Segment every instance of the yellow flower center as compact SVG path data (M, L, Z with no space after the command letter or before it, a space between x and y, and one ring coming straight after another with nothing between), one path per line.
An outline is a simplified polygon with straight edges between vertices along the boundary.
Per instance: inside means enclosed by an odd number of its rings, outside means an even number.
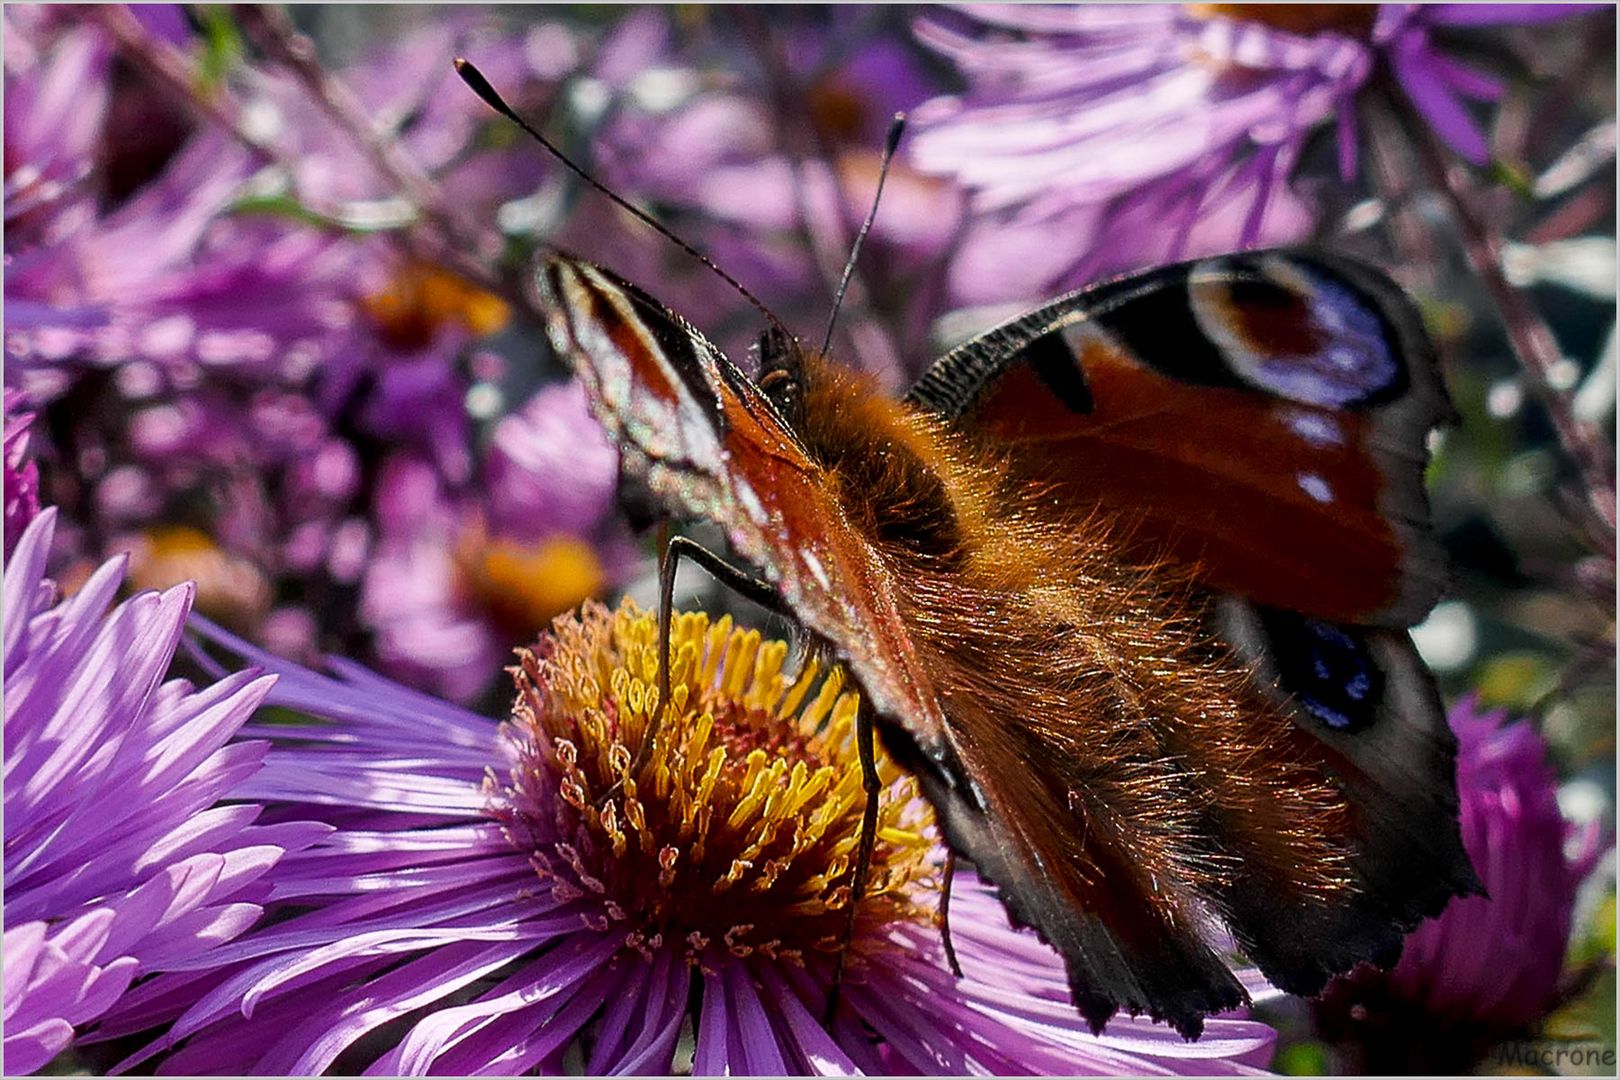
M1379 11L1377 5L1343 4L1276 4L1254 3L1242 4L1201 3L1189 5L1191 14L1206 17L1223 17L1262 24L1286 32L1303 35L1332 31L1356 38L1369 38Z
M252 632L268 611L272 600L271 585L262 570L249 560L227 553L211 537L199 529L184 525L158 525L145 530L131 547L128 581L132 590L163 589L191 580L196 586L194 610L236 631Z
M380 337L392 347L405 351L427 347L447 324L457 323L475 337L487 336L503 328L510 318L510 306L499 297L442 268L420 263L410 263L400 269L385 288L364 298L361 306L370 318Z
M636 775L629 774L658 704L657 619L626 601L614 612L595 602L556 623L516 669L519 696L505 733L518 753L507 784L491 784L491 809L557 900L587 900L590 924L602 931L622 929L626 945L648 954L667 943L681 948L689 963L700 964L709 949L802 962L839 949L850 902L865 798L855 736L858 696L844 689L843 671L808 661L795 676L783 673L789 646L700 613L676 613L672 625L672 708L665 710L652 753ZM878 749L878 771L883 784L875 848L853 940L852 971L883 927L900 920L930 920L935 905L921 903L925 890L937 888L932 817L911 780Z
M498 628L512 642L529 641L555 617L599 593L606 583L605 571L592 546L573 535L558 535L531 545L489 536L481 527L465 532L454 553L461 588L467 602Z

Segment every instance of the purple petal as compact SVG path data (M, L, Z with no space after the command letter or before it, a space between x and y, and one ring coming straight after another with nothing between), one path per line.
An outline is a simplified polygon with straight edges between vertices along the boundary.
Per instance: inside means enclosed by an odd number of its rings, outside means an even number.
M460 942L450 944L369 982L366 994L338 1012L335 1023L329 1015L318 1015L296 1027L267 1052L259 1068L272 1075L314 1075L323 1072L347 1046L367 1032L414 1009L437 1000L489 974L522 955L532 943L524 940L485 945Z
M491 1018L501 1016L520 1007L527 1008L549 1002L553 1013L561 1009L571 994L591 975L603 969L621 945L616 939L582 935L544 954L543 961L529 965L521 978L512 978L469 1005L443 1009L417 1024L400 1043L389 1064L405 1075L425 1075L436 1071L435 1058Z
M143 969L161 969L174 962L232 940L249 929L261 918L263 910L259 905L247 903L228 903L222 905L195 910L167 920L163 927L140 943L139 956Z
M1398 46L1392 53L1392 63L1397 79L1408 98L1438 136L1469 163L1482 166L1488 162L1489 154L1484 134L1429 62L1431 55L1425 43L1409 38L1414 43L1406 47Z
M389 958L352 958L308 980L298 990L270 1003L249 1020L241 1017L227 994L219 988L198 998L189 994L186 999L196 1001L166 1033L115 1065L111 1072L119 1075L172 1048L188 1034L193 1035L182 1049L163 1059L159 1072L177 1075L231 1075L243 1072L241 1061L254 1060L293 1027L314 1015L330 1015L331 1005L346 988L388 967ZM230 1027L198 1035L193 1033L205 1022L191 1022L193 1017L213 1010L223 1000L224 1008L214 1015L232 1015Z
M537 1064L555 1056L563 1046L574 1040L597 1013L606 998L626 991L622 984L638 969L626 968L600 970L569 998L563 1008L542 1024L535 1022L545 1015L531 1010L522 1010L500 1018L441 1057L435 1067L443 1075L469 1075L476 1074L519 1075L534 1069Z
M651 962L650 971L638 972L632 991L615 996L608 1004L598 1023L600 1034L584 1067L589 1075L605 1075L614 1071L609 1064L621 1060L631 1041L646 1035L646 1024L638 1021L649 1012L649 999L667 988L673 949L660 949Z
M700 1014L695 1023L695 1047L692 1074L696 1076L722 1076L734 1071L734 1060L730 1048L733 1038L730 1029L731 1010L726 999L726 981L723 974L704 972L703 990Z
M1443 3L1419 6L1418 16L1421 21L1436 26L1487 26L1528 24L1551 21L1579 15L1614 10L1613 4L1557 3L1536 4Z
M774 1007L778 1010L785 1032L805 1073L820 1076L836 1075L841 1076L855 1075L861 1071L815 1017L811 1015L797 995L791 991L774 965L761 964L757 970Z
M660 954L648 987L648 1008L643 1017L639 1033L628 1049L617 1061L604 1063L604 1069L614 1075L661 1075L670 1071L682 1023L686 1015L690 989L691 969L672 949L666 949Z
M1358 152L1359 146L1356 110L1356 99L1352 96L1347 96L1339 102L1337 114L1336 134L1337 142L1337 159L1341 179L1348 183L1354 181L1358 163Z
M1503 80L1457 61L1432 48L1427 53L1426 62L1436 75L1463 96L1480 101L1497 101L1505 93L1506 85Z
M24 1075L39 1071L67 1047L73 1033L72 1025L61 1019L49 1019L15 1032L8 1026L4 1037L3 1068L8 1075Z
M7 585L0 601L0 624L3 628L3 649L5 669L9 672L15 670L17 646L22 640L36 605L54 533L56 510L51 507L43 509L38 517L29 525L5 564ZM12 713L8 704L6 716Z
M335 962L354 957L432 951L435 955L448 952L456 945L471 942L499 942L505 951L513 952L513 943L520 945L516 952L524 951L549 937L546 927L519 924L505 927L469 926L428 929L411 928L356 934L319 949L295 956L264 975L246 990L241 999L242 1014L250 1016L260 999L284 984ZM294 1073L320 1070L297 1069ZM482 948L480 955L491 950Z
M0 968L0 985L4 989L0 994L0 1005L7 1016L11 1014L32 977L44 943L47 925L42 919L6 929L4 933L4 945L5 963Z
M763 1076L786 1075L789 1071L770 1019L760 998L754 977L745 963L734 961L725 964L724 975L728 989L728 1001L734 1017L733 1031L742 1052L742 1060L730 1071Z

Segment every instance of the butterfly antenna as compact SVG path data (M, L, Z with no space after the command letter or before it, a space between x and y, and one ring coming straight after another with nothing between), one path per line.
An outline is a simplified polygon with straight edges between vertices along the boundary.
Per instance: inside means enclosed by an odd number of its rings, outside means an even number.
M511 108L472 62L457 56L454 65L459 76L489 107L509 119L540 144L569 170L614 203L648 225L702 264L731 286L789 339L794 338L779 318L749 290L702 252L644 211L635 206L592 176Z
M838 316L864 241L874 222L889 168L903 132L906 120L904 113L895 113L886 137L877 185L871 205L864 221L854 240L837 289L820 352L825 354L830 345Z

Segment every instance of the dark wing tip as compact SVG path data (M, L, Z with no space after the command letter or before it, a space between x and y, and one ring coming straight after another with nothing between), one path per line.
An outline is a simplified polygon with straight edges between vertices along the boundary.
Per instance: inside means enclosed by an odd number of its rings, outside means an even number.
M975 788L951 755L927 756L907 734L884 724L885 746L897 761L917 776L948 846L972 862L976 871L995 888L1013 926L1031 929L1063 959L1073 1004L1094 1033L1100 1033L1121 1009L1168 1024L1188 1040L1201 1035L1205 1017L1249 1004L1247 991L1210 947L1197 936L1166 927L1163 937L1146 950L1128 946L1115 937L1100 917L1066 902L1054 885L1024 867L992 816L969 795Z

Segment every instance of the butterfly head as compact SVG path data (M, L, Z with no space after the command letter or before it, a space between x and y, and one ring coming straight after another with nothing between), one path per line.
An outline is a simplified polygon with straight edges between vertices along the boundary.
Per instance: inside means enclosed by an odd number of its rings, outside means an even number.
M548 315L548 332L554 348L572 367L594 401L620 422L601 417L612 431L634 435L643 424L664 430L644 430L649 456L663 458L673 451L674 425L699 419L723 436L726 425L725 399L739 396L753 404L766 403L789 430L797 429L804 412L804 352L799 341L775 320L760 335L754 348L760 376L752 381L694 327L636 285L600 267L559 251L545 256L535 277L539 302Z
M754 348L758 363L758 387L791 429L802 430L804 420L804 354L799 341L779 326L773 325L762 332Z

